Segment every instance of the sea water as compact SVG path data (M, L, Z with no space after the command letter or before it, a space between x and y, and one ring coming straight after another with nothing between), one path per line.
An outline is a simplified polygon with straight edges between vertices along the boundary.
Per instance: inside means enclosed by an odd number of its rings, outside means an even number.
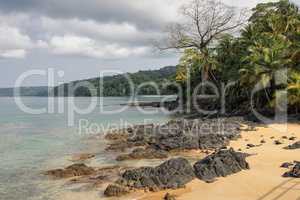
M76 114L72 126L68 125L70 121L69 114L67 109L70 102L68 98L61 99L57 98L52 99L54 108L54 112L50 113L36 114L30 114L23 111L16 103L14 98L0 98L0 199L7 200L20 200L55 199L55 195L60 192L51 181L45 182L46 177L41 174L44 170L63 167L68 163L66 159L70 155L87 150L89 146L84 141L85 136L90 133L79 131L80 122L84 120L89 125L97 126L108 128L112 124L123 124L127 123L136 124L145 123L145 118L147 123L162 123L168 120L170 115L162 110L153 108L147 108L145 113L135 107L129 107L121 112L112 112L109 114L102 113L100 107L105 111L114 111L122 109L129 99L125 97L104 97L102 102L97 100L97 105L92 112L84 114ZM21 99L25 106L32 108L48 108L49 98L25 97ZM85 108L89 106L91 102L96 100L89 98L74 98L73 100L78 108ZM109 158L107 154L99 152L95 161L101 163L109 162ZM147 97L139 97L139 100L146 101L157 101L162 97L149 96ZM63 106L63 112L58 112L58 106ZM100 148L103 143L99 141L98 145Z

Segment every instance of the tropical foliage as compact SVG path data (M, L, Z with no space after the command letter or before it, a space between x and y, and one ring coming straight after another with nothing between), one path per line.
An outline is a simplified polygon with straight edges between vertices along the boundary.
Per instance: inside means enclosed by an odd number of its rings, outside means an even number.
M300 79L300 16L298 7L287 0L283 0L276 2L258 4L252 11L252 15L238 36L234 36L227 34L223 34L214 45L207 47L209 56L204 56L194 48L185 50L178 68L177 75L177 81L184 84L187 80L186 69L192 69L192 82L201 82L204 76L200 76L202 66L211 66L213 77L212 81L218 84L236 81L236 85L231 88L227 95L231 102L245 103L245 101L250 101L251 95L251 90L258 85L263 89L256 93L255 98L256 106L263 107L268 107L271 109L275 106L274 101L276 97L276 91L281 90L287 90L288 100L290 108L300 107L300 87L299 83ZM287 81L282 79L287 72Z

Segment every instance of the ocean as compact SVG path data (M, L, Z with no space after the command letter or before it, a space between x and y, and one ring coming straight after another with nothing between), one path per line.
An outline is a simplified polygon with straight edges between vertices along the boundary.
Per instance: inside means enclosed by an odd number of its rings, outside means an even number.
M109 128L133 124L150 123L163 123L170 119L170 114L159 108L145 108L146 113L135 107L127 107L126 110L122 104L128 104L129 98L125 97L104 97L101 102L99 98L56 98L50 99L46 98L26 97L21 97L22 102L27 108L48 110L40 114L32 114L24 112L21 106L17 105L14 98L0 98L0 199L7 200L41 200L54 199L60 193L58 186L52 181L47 181L42 172L48 169L64 167L71 163L66 159L75 153L93 151L97 151L97 157L93 161L93 165L103 164L107 162L112 162L106 153L100 154L104 144L99 141L96 146L91 146L85 142L85 139L94 134L103 132ZM137 97L139 101L156 101L164 97L150 96ZM92 101L95 103L90 112L83 114L77 114L74 110L84 109L90 106Z

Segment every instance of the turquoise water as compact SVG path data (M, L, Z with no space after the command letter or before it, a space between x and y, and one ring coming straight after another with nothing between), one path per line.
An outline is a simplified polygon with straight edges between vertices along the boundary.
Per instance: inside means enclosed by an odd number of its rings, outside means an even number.
M68 126L69 119L67 110L70 103L67 98L63 99L54 99L54 108L55 112L51 114L48 113L35 115L23 112L16 104L13 98L0 98L0 195L0 199L11 200L21 200L53 199L53 195L47 195L51 189L51 184L45 188L38 185L46 178L40 174L44 170L53 167L61 167L65 165L64 161L65 157L81 151L87 148L82 138L87 136L79 133L79 122L82 118L90 124L103 125L107 127L112 124L121 124L125 121L129 123L144 123L145 118L148 122L161 123L169 119L169 114L161 111L160 109L148 108L147 111L157 111L151 114L141 113L136 107L131 107L125 110L120 113L106 114L101 113L99 108L103 105L103 109L112 111L122 108L121 104L127 103L129 98L118 98L106 97L101 105L96 99L92 100L98 102L96 108L91 112L87 114L75 115L73 122L74 126ZM43 108L48 106L48 98L22 98L23 102L30 108ZM75 98L76 107L87 108L91 100L90 98ZM154 101L161 97L138 97L143 101ZM64 106L64 113L57 113L58 106ZM97 159L102 162L105 162L106 157L100 155ZM94 132L87 132L90 134ZM49 165L50 162L53 166Z

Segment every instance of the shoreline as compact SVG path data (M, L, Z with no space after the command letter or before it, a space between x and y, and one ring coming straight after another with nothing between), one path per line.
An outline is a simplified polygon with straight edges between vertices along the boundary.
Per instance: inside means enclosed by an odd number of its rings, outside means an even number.
M285 150L281 147L294 143L291 141L285 140L283 145L275 145L273 141L281 139L283 135L268 126L255 126L256 128L252 130L244 124L241 124L243 128L240 133L241 137L235 140L230 141L228 148L233 148L252 155L246 159L250 165L250 170L242 171L236 174L231 175L225 178L218 178L214 183L206 183L197 179L192 180L190 183L187 183L185 188L173 190L164 190L157 192L146 192L139 190L132 192L128 195L116 198L119 199L126 199L155 200L163 199L165 194L169 193L176 196L176 199L197 199L200 195L205 199L220 199L220 200L237 198L240 199L271 199L267 197L262 198L267 191L270 191L282 182L289 180L280 176L287 170L279 167L284 162L291 162L297 159L298 150ZM213 151L207 152L200 150L188 150L170 153L169 157L165 159L139 159L128 160L124 162L117 162L119 167L123 165L132 168L147 166L154 166L173 157L182 157L189 158L190 162L194 162L212 153ZM62 199L79 199L83 197L86 199L106 199L103 195L103 191L111 181L101 184L101 187L92 189L88 191L77 192L75 193L68 191L62 195ZM298 135L300 128L300 124L288 123L288 133L283 136L289 137L295 137L300 138L300 132ZM298 197L294 192L288 192L288 197L292 199ZM89 154L87 160L93 160L95 157ZM247 144L255 144L256 146L251 148L247 147ZM251 192L249 189L254 187L256 192ZM272 156L272 154L280 155L279 158ZM260 142L263 138L266 143L262 144ZM260 189L255 189L258 184ZM282 126L280 123L276 126ZM291 181L292 185L295 181ZM125 152L131 152L129 150ZM83 159L83 164L85 159Z

